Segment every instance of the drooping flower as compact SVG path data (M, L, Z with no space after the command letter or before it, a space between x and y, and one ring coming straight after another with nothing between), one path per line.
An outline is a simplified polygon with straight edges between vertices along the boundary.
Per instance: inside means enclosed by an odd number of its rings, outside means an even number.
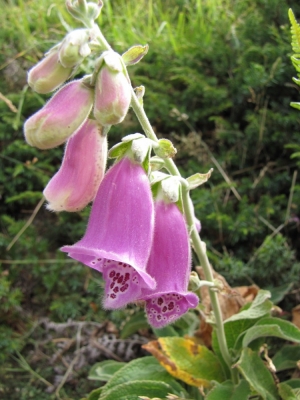
M187 291L191 265L191 251L189 241L189 237L185 221L183 216L175 203L167 202L161 199L155 201L155 224L153 242L151 251L147 266L147 272L156 280L157 284L156 288L152 290L146 288L142 290L142 295L139 300L146 300L146 312L149 323L156 328L160 328L168 324L173 322L181 316L189 309L197 306L199 299L195 294Z
M100 183L103 178L106 164L107 154L107 138L100 133L102 128L96 121L88 119L75 134L68 139L62 164L59 170L52 178L47 185L44 191L44 195L49 204L47 208L54 211L78 211L82 209L95 198Z
M61 85L69 78L72 73L72 68L66 68L60 63L59 58L58 47L57 47L49 51L44 58L29 71L28 76L28 83L31 88L35 91L42 94L48 93L55 90Z
M62 87L50 100L44 107L29 118L25 123L24 128L25 138L29 145L43 149L47 149L52 148L64 143L81 125L87 119L93 104L93 90L85 85L82 80L75 80Z
M154 223L154 207L149 182L145 172L141 165L124 156L121 161L117 162L106 174L100 185L98 192L94 201L86 233L81 240L72 246L65 246L60 250L67 252L69 256L103 273L105 284L104 308L119 308L139 298L143 287L155 288L155 281L146 271L146 266L152 243Z
M99 123L103 125L112 125L120 123L123 121L128 111L131 100L131 85L127 76L126 76L121 56L115 52L111 51L108 51L103 54L101 67L96 79L95 92L94 116Z

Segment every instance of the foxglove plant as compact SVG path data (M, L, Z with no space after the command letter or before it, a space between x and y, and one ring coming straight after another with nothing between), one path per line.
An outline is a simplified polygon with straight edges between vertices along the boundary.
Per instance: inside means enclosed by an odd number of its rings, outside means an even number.
M216 354L192 340L175 337L159 339L147 348L173 376L200 388L201 395L210 400L217 398L258 398L278 399L278 394L285 399L296 399L289 385L275 383L269 369L275 369L266 353L267 368L257 353L247 344L265 335L282 337L300 343L300 332L288 322L271 317L270 293L262 290L250 307L226 320L226 335L217 294L223 290L222 282L215 280L207 257L205 243L200 240L201 225L195 216L189 192L209 180L211 173L196 174L186 179L182 178L173 160L176 150L169 140L157 138L143 108L144 87L132 88L126 67L138 63L148 50L148 46L134 46L121 55L112 50L94 21L98 17L102 7L102 1L91 3L84 0L67 0L67 8L73 17L84 24L84 28L69 33L64 40L52 49L40 63L29 72L28 80L31 87L42 94L53 91L67 80L90 54L96 55L95 67L92 74L64 85L41 110L28 119L24 126L25 136L28 143L41 149L48 149L67 142L63 161L60 169L50 181L44 191L50 209L57 211L77 211L94 199L86 233L76 244L61 248L72 258L101 273L105 282L104 307L110 309L120 308L136 301L144 303L149 323L154 328L161 328L175 321L198 304L198 297L194 292L204 285L209 288L212 314L209 318L214 331L213 344ZM169 376L166 382L143 380L143 384L126 382L126 371L124 366L118 373L122 383L114 390L115 382L93 393L89 398L113 399L126 397L149 399L138 395L151 393L162 398L180 398L169 394L179 383L170 384ZM111 126L122 122L131 106L146 135L134 134L125 137L109 151L109 156L117 160L103 177L106 162L107 134ZM294 48L296 52L293 62L298 66L300 28L290 10ZM191 243L203 269L206 281L201 281L191 270ZM230 338L232 346L229 353L226 337ZM179 390L178 395L185 397L184 390Z
M47 186L44 192L49 208L55 211L76 211L94 199L86 233L77 243L62 248L70 257L102 273L105 283L104 307L110 309L119 308L136 301L144 301L149 323L154 327L160 328L173 322L198 304L198 296L187 289L191 270L191 242L205 272L208 286L214 286L213 276L206 254L205 245L199 238L200 223L195 217L189 192L208 180L210 174L198 174L186 179L182 178L173 160L176 150L169 140L157 138L143 108L144 87L132 89L127 67L140 61L148 50L148 46L133 46L121 56L112 50L94 21L102 9L102 0L92 4L85 0L67 0L67 7L72 16L86 27L72 32L35 67L29 73L28 80L32 88L41 93L46 93L54 90L66 81L90 54L96 55L95 68L91 75L70 82L61 87L43 108L27 120L24 127L25 137L28 143L41 149L49 149L67 141L65 155L60 169ZM131 105L146 135L136 134L123 138L121 143L113 147L109 154L118 161L104 175L106 136L111 126L123 122ZM227 347L218 298L215 292L209 291L216 325L216 334L223 361L230 368L232 360ZM158 180L151 179L151 172L160 169L165 171ZM150 186L150 177L155 201L155 207ZM163 196L157 189L157 185L161 185ZM150 158L152 150L156 155Z

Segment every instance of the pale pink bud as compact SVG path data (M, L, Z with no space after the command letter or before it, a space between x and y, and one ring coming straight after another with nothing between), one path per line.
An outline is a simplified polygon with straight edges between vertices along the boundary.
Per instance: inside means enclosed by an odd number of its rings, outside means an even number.
M71 32L66 36L61 45L59 51L59 59L62 65L67 68L72 68L83 61L85 57L87 57L91 52L88 42L91 40L91 32L86 29L78 29Z
M29 145L44 149L53 148L65 142L81 125L88 117L92 107L93 101L93 90L85 85L82 80L75 80L62 87L50 100L46 105L27 120L24 125L25 138Z
M104 174L107 156L107 141L106 136L102 136L102 129L96 121L88 119L82 126L67 142L65 153L60 169L52 178L44 190L44 195L48 203L47 208L54 211L78 211L84 208L90 202L94 199Z
M69 78L72 73L72 69L63 67L59 61L58 50L54 49L47 54L42 60L29 71L28 76L28 83L33 90L39 93L43 94L48 93L56 89L61 85Z
M126 115L131 101L131 85L125 73L123 64L121 60L121 56L114 52L108 51L106 55L103 56L104 62L98 74L96 81L95 93L94 116L99 123L103 125L114 125L122 122Z

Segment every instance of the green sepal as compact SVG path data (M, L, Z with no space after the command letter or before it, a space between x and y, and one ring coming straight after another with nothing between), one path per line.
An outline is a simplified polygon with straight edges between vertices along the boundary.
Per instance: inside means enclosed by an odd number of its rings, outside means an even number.
M139 133L134 133L136 134L131 134L124 137L123 137L121 142L115 145L109 150L108 155L109 158L115 158L119 159L120 158L130 149L132 141L136 139L143 138L145 138L145 136Z
M146 138L145 137L144 135L139 133L134 133L136 134L130 134L122 138L122 142L130 142L136 139L142 138Z
M158 142L158 147L155 147L154 150L157 156L163 159L174 158L177 152L176 148L175 148L170 140L166 139L160 139Z
M198 187L208 181L209 177L210 178L213 171L213 168L212 168L205 174L203 174L197 173L187 178L186 179L189 185L189 190L192 190Z
M149 47L146 43L146 46L138 45L133 46L124 53L122 55L123 60L126 66L128 66L133 65L137 63L147 54Z
M154 171L158 171L164 167L165 165L165 164L164 160L157 156L154 156L150 158L150 162L151 170Z
M111 148L108 152L108 157L110 158L114 158L119 159L124 156L124 155L129 149L131 145L131 142L120 142L122 143L118 143Z

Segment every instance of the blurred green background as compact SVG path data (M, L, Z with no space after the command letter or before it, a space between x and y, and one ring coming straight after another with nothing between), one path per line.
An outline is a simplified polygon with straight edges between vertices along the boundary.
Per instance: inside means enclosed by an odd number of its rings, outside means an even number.
M290 6L300 19L300 4L287 0L113 0L106 0L98 21L104 34L114 49L122 53L135 44L150 44L149 52L140 63L129 69L133 85L147 87L143 105L158 136L172 139L178 151L176 161L185 176L215 168L210 181L193 192L195 211L202 224L201 238L207 243L210 260L215 269L225 277L231 285L248 285L252 283L271 290L287 313L300 302L300 209L299 167L300 163L300 112L290 107L290 102L299 100L299 89L291 80L296 74L289 59L292 53L288 10ZM100 322L109 317L118 327L126 311L109 313L101 309L102 278L80 264L66 258L58 249L65 244L71 244L83 236L90 208L75 214L47 212L41 200L43 188L59 167L64 148L42 151L29 146L23 141L23 122L44 104L48 97L33 92L26 84L26 71L42 58L44 52L61 40L68 31L79 26L68 14L62 1L0 0L0 142L1 146L0 163L1 226L0 239L0 375L6 377L0 387L5 399L51 398L42 391L43 383L37 378L28 387L28 373L16 360L16 353L27 350L29 333L36 322L45 317L58 323L71 319ZM109 136L110 145L117 143L124 135L141 131L134 114L130 112L124 123L111 129ZM14 384L15 373L19 373L21 389L18 394L5 394L8 386ZM92 71L93 59L82 65L78 77ZM77 399L91 387L77 384ZM75 389L69 385L66 390L73 394ZM51 370L44 373L51 378Z

